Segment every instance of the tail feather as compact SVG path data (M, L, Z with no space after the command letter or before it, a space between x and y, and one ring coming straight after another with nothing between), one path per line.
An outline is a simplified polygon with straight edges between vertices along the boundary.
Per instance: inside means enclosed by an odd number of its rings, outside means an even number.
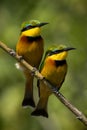
M37 109L30 114L33 116L43 116L47 118L48 118L48 112L47 114L46 110L42 109Z
M35 107L35 104L33 99L31 98L24 98L22 104L23 108L24 107L28 106Z
M31 114L31 115L36 116L42 116L48 118L47 107L48 100L49 96L48 94L43 93L43 91L41 91L39 100L36 108Z
M26 82L25 91L24 98L22 104L23 107L32 106L30 107L35 107L35 103L33 97L33 80L34 76L33 78L30 73L28 71L24 71L24 73L26 77Z

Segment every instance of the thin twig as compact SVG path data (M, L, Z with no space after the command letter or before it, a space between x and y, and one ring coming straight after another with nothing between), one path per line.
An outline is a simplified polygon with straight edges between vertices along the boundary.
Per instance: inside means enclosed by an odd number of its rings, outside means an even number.
M87 119L85 115L74 106L58 91L56 91L56 87L54 86L43 77L36 68L33 67L29 64L23 59L18 55L16 53L13 49L11 49L6 45L0 41L0 47L6 52L13 57L18 61L24 65L29 71L33 72L34 76L39 79L42 80L44 80L42 81L48 85L48 86L60 101L76 116L77 120L78 119L85 125L87 126Z

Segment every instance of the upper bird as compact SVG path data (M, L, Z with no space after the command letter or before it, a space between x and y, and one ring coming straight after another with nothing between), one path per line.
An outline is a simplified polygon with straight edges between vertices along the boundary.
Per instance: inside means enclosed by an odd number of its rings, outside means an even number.
M23 57L24 60L34 67L38 68L44 51L44 43L43 39L41 35L41 27L49 23L42 22L44 23L42 23L36 20L32 20L29 22L25 22L22 26L21 32L18 42L16 46L16 51L18 55ZM24 73L26 80L25 92L24 97L22 104L22 106L26 106L31 105L29 106L35 107L35 104L33 96L33 80L34 78L29 71L29 70L26 69L22 64L18 63L16 64L17 68L21 69Z
M66 60L67 56L69 50L76 49L74 48L68 48L64 46L60 46L58 47L49 49L46 53L43 63L43 66L42 66L40 71L41 73L45 78L47 80L53 85L56 87L57 91L59 90L61 86L64 81L67 71L67 64ZM40 80L39 82L38 80L39 96L40 96L39 101L36 108L31 114L32 115L37 116L41 116L39 115L46 117L48 117L47 106L49 96L53 93L52 92L48 86L44 82Z

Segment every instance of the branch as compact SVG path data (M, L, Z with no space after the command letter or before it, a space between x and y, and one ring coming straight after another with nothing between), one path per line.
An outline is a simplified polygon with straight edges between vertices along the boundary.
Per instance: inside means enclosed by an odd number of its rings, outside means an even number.
M33 67L29 64L23 59L18 55L16 53L14 50L8 47L3 43L0 41L0 47L6 52L13 57L18 61L24 65L30 72L34 74L35 77L41 80L43 80L44 83L48 85L48 86L60 101L76 116L77 120L78 119L85 125L87 126L87 119L85 115L74 106L58 91L56 91L56 87L54 86L41 75L37 69Z

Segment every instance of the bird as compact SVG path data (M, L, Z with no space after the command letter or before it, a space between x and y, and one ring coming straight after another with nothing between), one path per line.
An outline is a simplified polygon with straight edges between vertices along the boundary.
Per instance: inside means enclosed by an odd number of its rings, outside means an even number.
M33 66L33 67L38 68L42 58L44 50L44 41L41 35L41 27L49 23L45 22L40 22L37 20L29 20L31 21L24 22L22 25L20 34L19 39L16 45L16 53L28 63ZM16 67L21 70L23 71L25 78L26 82L25 87L25 92L24 97L22 102L22 106L25 107L29 106L34 107L35 107L35 104L33 94L33 83L34 77L30 72L30 71L23 66L24 65L18 62L17 64L16 62Z
M56 47L52 47L46 51L46 53L40 69L41 74L45 77L44 78L54 86L55 86L55 87L58 92L61 87L65 79L65 78L67 71L67 63L66 59L67 57L68 51L75 49L76 48L68 47L64 46L66 45L60 45ZM47 106L49 97L52 93L51 89L42 81L40 80L38 80L38 84L36 85L38 85L39 95L39 100L35 109L31 114L33 116L42 116L48 118Z

